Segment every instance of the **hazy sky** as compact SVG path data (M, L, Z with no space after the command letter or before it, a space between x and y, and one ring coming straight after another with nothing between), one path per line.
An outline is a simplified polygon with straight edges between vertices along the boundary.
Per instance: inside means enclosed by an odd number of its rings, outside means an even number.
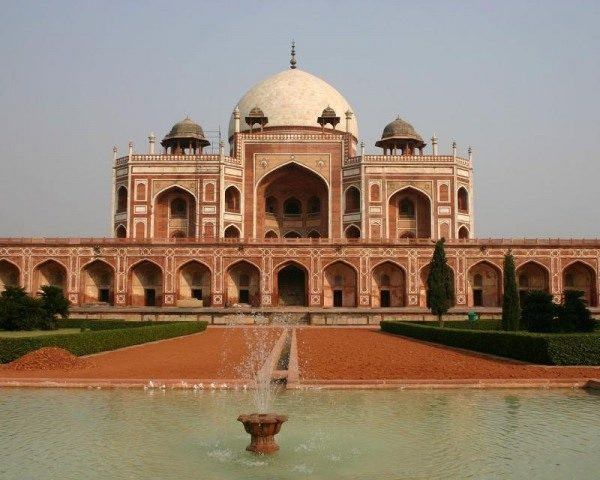
M173 124L188 114L207 130L227 130L228 118L238 99L256 82L288 67L290 39L296 39L299 67L329 81L353 104L368 153L380 151L373 146L383 127L397 115L412 123L426 140L437 133L441 152L448 152L455 138L463 155L470 144L474 149L476 231L478 237L599 237L600 171L600 1L393 2L351 1L128 2L124 1L32 2L0 1L0 164L0 236L101 236L108 235L112 149L115 144L123 154L132 139L138 152L147 151L147 136L152 130L160 140Z

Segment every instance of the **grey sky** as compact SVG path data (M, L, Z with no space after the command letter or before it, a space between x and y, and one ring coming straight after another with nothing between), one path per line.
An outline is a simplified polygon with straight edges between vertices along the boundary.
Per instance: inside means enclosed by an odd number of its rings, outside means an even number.
M1 2L0 57L0 236L103 236L108 234L112 146L117 144L122 154L131 139L139 152L146 152L148 134L153 130L160 141L171 125L188 114L207 130L226 129L230 113L243 93L259 80L288 67L290 38L296 39L299 66L336 86L354 107L367 152L378 152L373 145L385 125L399 114L428 140L434 132L439 136L440 152L449 152L453 138L464 155L469 144L474 146L476 228L478 237L598 237L600 193L600 2L501 1L495 2L266 2L23 2Z

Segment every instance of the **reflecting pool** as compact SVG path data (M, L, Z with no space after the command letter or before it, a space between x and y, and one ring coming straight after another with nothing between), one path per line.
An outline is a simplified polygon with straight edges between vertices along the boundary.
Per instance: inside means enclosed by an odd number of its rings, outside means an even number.
M239 391L1 389L0 394L0 478L4 480L41 479L206 479L462 479L466 478L587 479L598 478L600 470L600 393L576 390L320 391L284 391L275 397L275 412L290 415L277 440L282 450L264 458L244 451L250 439L236 417L252 410L252 393Z

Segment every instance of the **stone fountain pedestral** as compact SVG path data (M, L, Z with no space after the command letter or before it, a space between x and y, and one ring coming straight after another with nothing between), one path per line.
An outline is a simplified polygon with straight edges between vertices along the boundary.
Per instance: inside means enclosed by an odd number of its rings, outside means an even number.
M255 453L264 454L276 452L280 448L275 442L274 437L280 430L283 423L289 418L285 415L269 414L261 414L256 413L252 414L240 415L237 420L243 423L246 432L251 435L251 444L245 449Z

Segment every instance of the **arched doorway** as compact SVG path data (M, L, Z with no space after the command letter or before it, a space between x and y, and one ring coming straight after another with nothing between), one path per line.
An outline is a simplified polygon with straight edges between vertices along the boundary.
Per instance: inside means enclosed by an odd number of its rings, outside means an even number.
M256 189L256 226L257 232L267 232L271 230L282 233L294 230L302 237L307 237L307 232L316 231L323 237L328 237L329 220L328 187L325 181L318 174L307 168L295 163L290 163L274 170L261 179Z
M427 195L420 191L411 187L407 187L397 192L391 196L388 203L389 235L390 238L431 238L431 203Z
M458 208L459 213L468 213L469 211L469 205L468 194L467 190L463 187L459 187L457 194Z
M355 307L357 303L357 277L355 269L344 262L339 261L329 265L325 270L323 286L324 307Z
M246 261L241 261L231 266L227 269L227 306L231 306L235 304L245 304L253 306L260 306L260 271L256 266Z
M17 266L5 260L0 260L0 292L4 291L8 287L18 287L20 274Z
M517 283L521 300L522 300L527 292L532 291L542 291L549 292L549 277L548 270L538 263L530 261L520 266L516 270Z
M468 305L476 307L498 307L501 305L502 289L501 270L497 267L489 262L483 261L474 265L469 269L468 278L470 288L468 294Z
M53 260L49 260L38 265L34 270L33 292L37 293L40 291L42 286L54 286L63 290L63 293L66 293L67 279L67 271L65 267L59 263Z
M241 196L239 190L233 186L229 186L225 191L225 211L232 213L240 213L241 209Z
M124 225L120 224L121 225L118 225L115 231L115 234L116 238L126 238L127 234L127 233L126 229Z
M240 238L240 233L239 229L235 226L234 225L230 225L225 229L224 233L224 237L227 238Z
M593 307L597 306L596 273L591 267L583 262L577 261L567 266L563 271L563 291L571 290L584 292L583 298L588 304L588 305Z
M305 270L294 263L290 263L279 270L277 275L278 301L278 306L307 306L306 280L307 276Z
M379 307L383 308L390 307L401 307L405 306L406 283L403 269L391 262L385 262L373 268L371 279L371 305L376 308Z
M178 299L177 306L194 307L210 306L211 302L211 272L207 266L197 261L191 261L180 267L178 275Z
M164 190L156 197L154 211L154 238L172 238L191 237L195 237L196 233L196 201L194 196L188 191L176 186Z
M351 186L345 191L344 200L345 198L344 207L344 213L348 214L351 213L355 213L360 211L360 192L357 187Z
M353 225L351 225L345 229L345 237L348 239L356 239L360 238L360 230L357 226Z
M461 226L459 229L458 234L458 238L461 239L468 239L469 237L469 231L467 227L465 226Z
M130 302L132 306L159 306L162 304L163 284L163 278L162 271L159 266L152 262L145 260L133 266L130 271Z
M96 303L113 304L114 300L114 272L112 267L106 263L100 260L95 260L84 267L81 277L80 300L81 304L91 304Z

